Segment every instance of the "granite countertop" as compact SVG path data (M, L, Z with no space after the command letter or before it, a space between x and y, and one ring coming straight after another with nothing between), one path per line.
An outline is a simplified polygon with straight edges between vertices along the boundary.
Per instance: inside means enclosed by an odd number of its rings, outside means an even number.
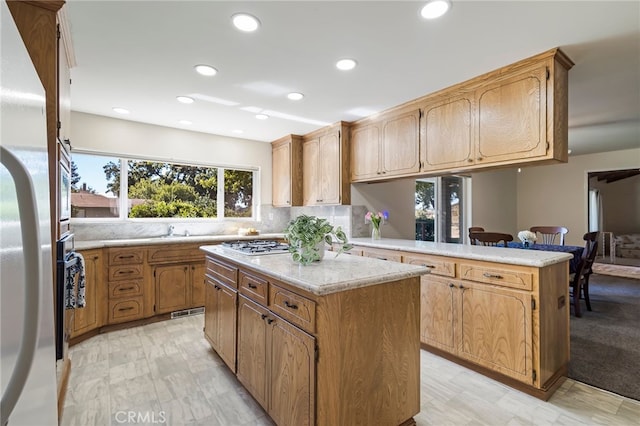
M283 253L258 256L250 256L232 251L217 245L201 246L202 251L220 256L242 266L246 266L252 269L273 277L293 286L316 295L324 295L357 288L415 277L429 273L426 267L386 261L364 257L349 255L340 255L336 257L334 253L327 251L322 261L305 266L295 263L290 253Z
M573 258L572 254L567 253L511 248L479 246L464 244L439 243L399 239L387 239L373 240L369 238L352 238L349 242L355 245L391 250L406 251L425 254L445 256L459 258L535 267L543 267L567 261Z
M169 237L167 236L145 237L122 239L98 240L85 241L75 240L75 250L83 250L108 247L119 247L183 243L208 243L228 241L265 239L280 239L284 237L284 233L273 233L271 234L250 235L246 236L233 234L225 235L203 235L181 236L177 235Z

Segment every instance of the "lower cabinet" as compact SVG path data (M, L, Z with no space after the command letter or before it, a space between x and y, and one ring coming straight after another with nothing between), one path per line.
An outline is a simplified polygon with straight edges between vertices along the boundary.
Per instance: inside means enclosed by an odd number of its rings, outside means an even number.
M205 283L205 321L204 332L205 336L213 348L232 371L236 373L236 337L237 305L238 295L237 290L231 288L223 284L214 278L207 276Z
M277 424L288 425L314 425L315 377L315 338L299 329L241 294L239 301L238 314L238 360L237 377L261 405L266 408L270 416Z
M74 322L71 337L72 338L103 326L103 314L104 310L103 306L107 306L106 292L104 292L103 267L103 258L101 249L80 251L84 259L85 269L85 307L74 309Z
M195 263L157 266L154 270L155 289L156 295L156 314L164 313L204 306L205 302L205 292L204 275L205 267L203 262Z

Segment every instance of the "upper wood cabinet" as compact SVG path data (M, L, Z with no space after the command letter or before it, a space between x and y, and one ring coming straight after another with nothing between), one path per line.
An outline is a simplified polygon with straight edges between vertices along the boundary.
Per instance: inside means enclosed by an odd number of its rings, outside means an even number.
M497 166L535 162L567 161L568 149L567 99L568 71L573 63L557 48L539 55L487 74L424 98L423 109L421 160L421 172L445 171L454 172L481 168L487 165Z
M348 123L340 122L329 127L321 129L304 136L302 146L303 180L303 205L307 206L316 205L327 205L350 204L348 141Z
M420 122L421 111L417 108L408 111L388 113L374 120L365 120L354 124L351 131L351 180L355 182L373 180L382 180L390 177L408 175L419 172Z
M68 19L66 12L66 6L63 6L58 12L57 16L58 34L58 136L59 140L68 144L71 138L70 129L71 103L71 77L70 70L75 64L75 60L74 51L72 45Z
M302 137L294 135L289 135L276 141L272 142L272 203L274 207L283 207L298 206L302 205Z

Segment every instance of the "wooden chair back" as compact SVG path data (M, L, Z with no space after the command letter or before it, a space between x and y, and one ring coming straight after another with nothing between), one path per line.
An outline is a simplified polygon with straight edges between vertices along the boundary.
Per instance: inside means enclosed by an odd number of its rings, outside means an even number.
M469 227L468 230L469 236L469 240L471 245L477 245L477 243L476 239L472 238L471 235L474 232L483 232L485 231L483 227Z
M558 226L534 226L530 228L531 232L541 235L542 239L539 243L552 245L556 244L555 242L556 236L559 236L559 245L564 245L564 235L568 233L568 229L566 227Z
M580 298L583 293L589 311L591 308L588 291L588 287L589 277L592 273L592 267L596 257L598 244L597 237L598 232L590 232L583 235L585 242L585 247L582 253L580 261L575 274L570 277L570 287L572 295L572 303L574 307L574 312L576 317L581 317Z
M513 240L513 236L510 234L494 232L471 232L470 235L470 239L475 240L482 245L487 246L497 246L502 245L506 248L508 242Z

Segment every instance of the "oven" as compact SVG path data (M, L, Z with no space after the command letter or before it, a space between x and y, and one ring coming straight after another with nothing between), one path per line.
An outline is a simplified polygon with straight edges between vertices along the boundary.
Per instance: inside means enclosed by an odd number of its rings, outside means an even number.
M80 256L74 250L74 234L68 234L57 241L56 282L56 322L55 326L56 334L56 359L60 360L67 358L68 347L73 325L74 315L74 311L78 294L78 284L80 272L79 264L80 260Z

